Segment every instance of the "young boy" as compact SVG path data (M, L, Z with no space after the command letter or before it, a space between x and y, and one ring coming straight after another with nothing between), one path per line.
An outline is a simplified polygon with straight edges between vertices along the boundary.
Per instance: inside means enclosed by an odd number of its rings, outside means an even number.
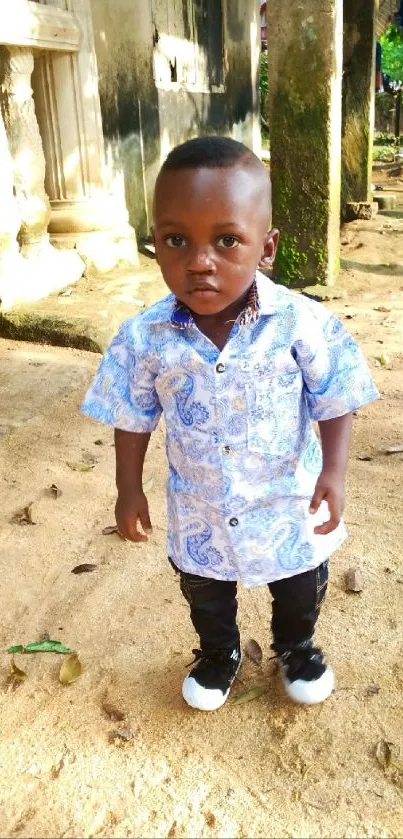
M271 282L255 269L274 262L279 233L271 227L270 180L262 163L247 147L228 138L210 137L188 141L170 152L157 179L154 203L154 235L156 255L171 295L124 323L106 353L82 407L85 413L115 427L117 500L116 519L122 538L141 543L152 533L147 501L142 488L143 465L150 437L164 412L169 466L168 495L168 553L190 607L190 617L200 640L193 668L183 682L183 695L188 705L201 710L215 710L225 702L241 662L236 593L238 579L248 586L268 584L272 597L272 647L278 659L286 691L294 701L309 704L324 701L332 691L335 678L320 649L312 645L313 633L327 586L329 556L346 538L341 516L353 411L377 397L377 392L357 343L324 307ZM320 446L310 420L319 421Z

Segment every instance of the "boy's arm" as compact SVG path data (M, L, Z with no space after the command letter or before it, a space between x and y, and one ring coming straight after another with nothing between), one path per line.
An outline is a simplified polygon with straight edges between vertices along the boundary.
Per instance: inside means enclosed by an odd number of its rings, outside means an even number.
M323 456L323 466L317 482L310 506L310 513L316 513L322 500L326 500L329 508L330 519L313 530L317 534L324 535L333 531L339 525L344 505L344 483L347 466L352 427L352 412L336 418L318 422L320 432Z
M148 535L152 535L152 527L149 514L148 502L142 487L143 466L151 434L130 432L115 429L116 477L118 496L115 508L116 521L120 535L125 539L135 542L142 542L147 541ZM139 520L145 534L140 533L138 529Z

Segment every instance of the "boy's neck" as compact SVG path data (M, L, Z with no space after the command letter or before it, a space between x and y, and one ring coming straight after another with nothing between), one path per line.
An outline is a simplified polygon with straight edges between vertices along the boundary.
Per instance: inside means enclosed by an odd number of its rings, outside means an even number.
M252 285L252 284L243 295L224 310L210 315L201 315L191 311L192 316L195 323L202 333L207 337L222 351L227 341L233 326L235 322L244 309L247 303Z

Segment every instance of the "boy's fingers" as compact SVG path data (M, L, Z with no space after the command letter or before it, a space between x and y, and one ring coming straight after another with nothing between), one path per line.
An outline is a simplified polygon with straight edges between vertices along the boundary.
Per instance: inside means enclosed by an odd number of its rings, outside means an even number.
M148 508L148 504L146 501L145 507L139 511L139 517L142 528L145 534L151 535L153 531Z
M312 498L310 503L309 512L312 514L317 512L322 501L325 495L325 489L321 488L322 487L317 487Z
M320 525L316 526L314 529L314 533L318 535L325 535L335 530L340 522L341 516L341 512L339 504L333 496L330 493L327 497L327 502L329 510L330 515L329 520Z

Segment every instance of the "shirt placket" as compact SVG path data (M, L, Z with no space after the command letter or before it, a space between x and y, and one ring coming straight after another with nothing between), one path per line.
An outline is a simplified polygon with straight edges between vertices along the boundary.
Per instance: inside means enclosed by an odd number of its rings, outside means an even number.
M238 569L241 579L244 577L243 562L242 540L241 536L242 528L241 518L239 513L234 514L232 507L232 499L236 491L234 484L234 471L232 467L232 461L235 451L227 423L223 429L220 436L218 449L220 466L224 485L229 478L231 488L230 496L225 499L223 503L224 524L225 532L232 558ZM236 358L239 351L239 331L230 340L223 349L215 366L216 382L216 395L219 395L224 377L228 379L228 388L234 387L234 380L237 375Z

